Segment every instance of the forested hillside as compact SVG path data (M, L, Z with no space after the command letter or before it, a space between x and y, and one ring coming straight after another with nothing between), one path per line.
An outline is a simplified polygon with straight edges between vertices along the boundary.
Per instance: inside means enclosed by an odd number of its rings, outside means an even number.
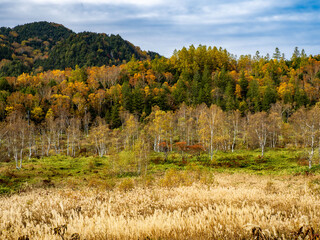
M0 28L0 76L17 76L23 73L40 72L44 70L55 69L64 69L68 67L74 68L77 65L81 67L86 66L96 66L120 64L124 61L129 61L133 55L138 59L154 58L157 54L153 52L146 52L123 39L118 35L111 35L86 32L76 34L62 25L54 23L42 22L36 22L17 26L11 29L4 27Z
M36 156L56 154L64 154L74 156L84 151L101 156L126 149L137 152L141 161L147 158L146 152L150 150L167 152L175 149L182 152L195 151L206 151L212 157L217 150L227 151L241 148L261 148L262 156L266 147L310 146L312 155L319 144L320 117L319 98L320 76L320 56L307 56L296 48L290 60L281 58L278 48L271 59L257 55L253 57L249 55L236 59L224 49L191 46L175 52L171 58L159 58L143 60L131 59L128 63L117 66L100 66L67 68L63 70L51 70L33 74L24 73L16 77L2 77L0 83L0 115L2 122L2 148L17 160L26 156ZM70 35L70 42L75 36ZM82 37L87 38L85 32Z

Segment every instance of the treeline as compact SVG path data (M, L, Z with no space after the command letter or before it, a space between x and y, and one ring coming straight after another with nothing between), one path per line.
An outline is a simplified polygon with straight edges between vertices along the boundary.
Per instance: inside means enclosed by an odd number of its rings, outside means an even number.
M120 127L112 130L104 119L99 117L92 119L89 112L84 112L83 116L70 116L66 111L60 111L57 116L51 109L41 124L36 124L17 111L12 111L1 124L0 132L1 140L1 155L3 160L13 158L15 159L17 168L21 168L23 159L34 157L40 157L61 154L75 157L80 155L109 156L115 158L121 151L129 151L134 154L134 160L140 170L146 167L148 163L150 151L164 152L166 157L171 150L181 152L183 160L185 154L193 155L208 154L207 158L212 160L216 151L233 151L237 149L253 149L260 148L262 157L266 147L274 148L285 147L302 147L310 149L309 162L309 168L320 156L315 158L315 150L320 147L320 108L319 104L308 110L303 107L290 116L287 123L283 121L283 116L290 112L290 106L278 103L271 106L269 112L258 112L253 114L249 112L243 116L239 110L224 111L215 104L208 107L205 103L194 107L183 104L175 111L163 111L154 106L150 115L141 122L138 117L123 110L120 115Z
M83 32L77 34L60 24L44 22L35 22L10 28L0 27L0 76L17 76L23 73L36 73L45 70L73 68L77 65L83 67L109 65L117 65L130 60L133 54L138 59L154 58L158 53L143 51L138 47L123 39L118 35L111 35L88 32Z
M19 150L8 150L17 160L19 151L22 159L26 149L26 136L19 131L33 127L32 134L33 143L29 154L44 155L62 153L75 156L83 146L88 145L87 149L100 155L107 154L107 143L97 143L101 139L112 139L112 143L119 142L115 138L137 129L133 137L121 139L122 143L115 148L119 150L135 146L135 144L124 145L124 139L139 139L139 136L146 136L143 144L153 143L153 149L159 152L160 146L171 149L174 145L188 150L181 142L185 142L185 146L199 145L198 150L203 148L212 155L217 149L227 151L231 149L245 147L254 148L260 146L263 154L265 146L284 147L291 143L297 146L311 146L313 156L314 148L318 145L317 104L319 100L320 74L320 56L309 56L296 48L290 60L286 60L277 48L271 59L267 56L241 56L238 60L223 48L200 46L196 48L192 46L175 52L171 58L161 58L138 60L133 57L128 63L117 66L85 67L68 68L63 70L53 70L32 74L24 73L16 77L1 77L0 82L0 117L6 129L12 125L12 130L8 130L3 133L4 146L18 146L17 141L24 142ZM156 138L152 134L149 125L158 127L157 122L163 123ZM130 130L125 116L132 116L137 125ZM102 125L102 134L112 134L94 140L88 136L98 136L97 130ZM172 120L156 120L157 113L172 116ZM237 130L234 136L233 119L239 119L237 126L244 126L242 130ZM160 134L169 134L165 126L173 126L170 138ZM54 142L48 131L60 133ZM188 133L177 132L183 122ZM7 137L14 133L15 128L18 132L13 138L22 140L11 140ZM60 125L59 130L50 130L52 125ZM17 127L16 122L25 124L26 128ZM306 125L303 120L314 119ZM76 137L71 141L71 131ZM218 122L218 127L211 127ZM182 118L180 112L185 112Z
M64 70L52 70L34 74L23 73L17 77L0 77L0 119L4 120L11 111L19 111L29 119L38 124L44 121L48 112L52 112L56 118L62 110L70 115L82 118L85 112L90 112L93 119L97 117L104 118L111 128L121 127L120 112L127 111L137 116L140 122L151 113L152 107L157 106L164 111L176 111L183 102L189 106L196 106L204 103L208 106L215 104L225 111L238 110L243 115L249 112L269 111L271 105L277 103L288 104L291 110L284 120L302 106L307 107L313 106L319 101L320 75L320 62L319 56L307 56L296 49L291 60L277 59L277 54L273 59L257 56L242 56L237 60L224 49L220 49L203 46L196 48L192 46L188 49L184 48L176 53L170 58L156 58L152 60L137 60L133 57L128 63L118 66L84 67L68 68Z

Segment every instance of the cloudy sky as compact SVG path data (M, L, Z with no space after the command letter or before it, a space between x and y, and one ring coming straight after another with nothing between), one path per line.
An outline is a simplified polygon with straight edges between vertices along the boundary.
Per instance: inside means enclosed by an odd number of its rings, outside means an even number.
M150 50L158 52L166 57L170 57L175 49L180 49L184 46L188 47L190 44L199 45L216 46L226 48L229 52L238 56L242 54L254 54L258 50L264 55L268 53L272 54L275 48L279 47L280 51L285 54L286 58L290 58L295 46L305 49L306 53L315 55L320 53L320 1L302 0L185 0L13 0L0 0L0 26L13 27L17 25L37 21L46 21L60 23L76 32L89 31L119 34L125 39L140 47L144 50Z

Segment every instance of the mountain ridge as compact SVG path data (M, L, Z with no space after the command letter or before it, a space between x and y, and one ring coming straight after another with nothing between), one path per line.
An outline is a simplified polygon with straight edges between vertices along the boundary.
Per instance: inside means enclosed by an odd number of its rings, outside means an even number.
M5 76L16 76L25 72L29 73L55 69L75 68L75 66L83 67L109 65L117 65L130 60L133 56L139 60L152 59L160 54L149 51L143 51L137 46L124 39L118 34L117 35L111 34L90 32L88 31L76 33L61 24L51 22L41 21L16 26L12 28L6 27L0 27L0 75Z

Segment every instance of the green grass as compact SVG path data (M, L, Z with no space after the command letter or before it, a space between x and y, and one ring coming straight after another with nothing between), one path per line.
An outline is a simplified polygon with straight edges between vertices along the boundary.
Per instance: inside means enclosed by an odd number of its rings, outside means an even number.
M114 186L115 182L122 182L121 178L125 179L129 178L136 179L140 177L137 171L137 167L132 152L122 152L119 154L102 158L96 157L84 157L74 158L60 155L36 159L24 160L22 170L16 170L13 161L8 163L0 162L0 194L12 193L25 190L31 187L52 187L67 186L71 187L86 186L92 186L104 184L107 187ZM174 152L169 154L166 161L163 153L151 153L147 173L148 177L151 178L164 175L168 170L181 171L187 171L191 169L196 169L200 171L221 172L231 173L240 172L254 174L283 175L295 175L308 173L317 174L320 172L320 168L316 163L311 170L308 169L307 154L306 150L296 149L268 149L262 159L258 150L238 150L234 152L216 152L212 161L206 153L199 156L185 155L183 161L181 154ZM318 163L317 158L314 162ZM142 171L143 175L146 171Z
M212 161L208 156L208 154L203 154L200 156L185 156L186 161L183 165L181 156L176 153L169 154L168 161L159 160L164 157L159 154L155 154L151 157L152 165L151 171L155 172L173 168L183 169L190 164L195 164L214 171L223 172L245 172L255 174L301 174L307 171L318 172L319 167L315 165L311 170L308 169L307 154L306 150L297 149L299 150L291 149L271 149L266 151L264 157L261 157L261 152L258 150L239 150L232 152L220 152L215 153ZM316 158L314 161L317 163L319 162Z

